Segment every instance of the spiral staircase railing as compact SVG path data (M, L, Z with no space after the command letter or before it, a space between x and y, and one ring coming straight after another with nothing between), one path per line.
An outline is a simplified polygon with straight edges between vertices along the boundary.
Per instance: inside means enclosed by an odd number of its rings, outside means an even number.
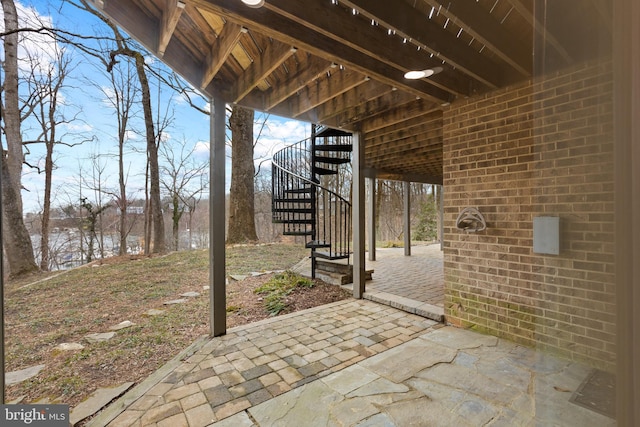
M272 218L274 223L282 223L284 235L305 236L305 246L311 250L312 270L312 277L315 277L316 260L320 258L332 260L349 258L351 251L351 203L336 191L328 187L334 180L330 178L338 174L340 165L350 162L351 139L349 134L341 132L337 135L324 131L325 135L314 127L312 136L295 144L288 146L274 154L272 161Z

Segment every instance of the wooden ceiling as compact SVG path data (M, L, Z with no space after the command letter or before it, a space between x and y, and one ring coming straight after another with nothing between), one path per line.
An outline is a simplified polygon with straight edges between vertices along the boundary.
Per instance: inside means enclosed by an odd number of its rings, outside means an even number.
M250 8L240 0L93 0L96 6L196 87L209 96L218 96L228 102L277 115L349 130L363 131L365 145L365 163L369 172L380 177L436 183L442 183L442 109L457 99L469 97L525 80L535 75L588 59L596 51L594 44L610 43L609 35L592 28L610 28L612 0L266 0L262 8ZM417 80L404 79L405 71L442 67L442 71L428 78Z

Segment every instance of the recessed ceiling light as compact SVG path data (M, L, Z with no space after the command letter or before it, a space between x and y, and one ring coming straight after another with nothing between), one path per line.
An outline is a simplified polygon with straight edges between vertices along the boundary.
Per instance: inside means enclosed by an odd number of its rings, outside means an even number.
M435 67L430 69L410 71L406 73L405 72L404 78L414 80L429 77L442 71L444 69L441 67Z
M264 0L242 0L243 3L249 7L254 8L259 8L263 6L264 4Z

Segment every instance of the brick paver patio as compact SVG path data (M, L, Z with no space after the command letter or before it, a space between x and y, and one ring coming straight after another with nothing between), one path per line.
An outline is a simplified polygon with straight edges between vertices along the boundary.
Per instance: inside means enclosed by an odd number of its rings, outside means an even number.
M440 248L440 244L432 244L428 245L419 245L411 247L411 256L404 256L404 248L376 248L376 261L366 261L366 268L374 270L372 280L366 283L367 291L379 291L430 304L440 307L444 307L444 282L443 253Z
M369 301L347 300L229 330L227 335L208 341L191 356L130 406L109 425L114 426L205 426L217 420L223 419L309 382L341 370L367 358L404 343L432 328L441 326L436 322Z
M375 268L373 280L368 282L364 300L347 300L231 329L225 336L209 339L205 337L109 407L90 422L90 426L246 427L351 425L359 427L421 425L551 425L614 426L616 421L570 402L571 394L591 371L588 367L554 358L497 338L449 327L424 317L442 314L443 309L442 256L438 245L412 247L412 257L405 257L402 248L378 250L376 262L367 261L367 268Z

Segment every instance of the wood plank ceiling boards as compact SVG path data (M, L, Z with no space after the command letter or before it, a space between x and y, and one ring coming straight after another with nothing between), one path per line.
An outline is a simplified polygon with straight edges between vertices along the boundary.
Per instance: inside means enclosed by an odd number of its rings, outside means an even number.
M591 43L607 43L600 32L584 30L590 28L610 28L611 0L567 0L545 3L544 8L532 0L306 0L266 0L261 8L250 8L240 0L100 0L100 8L124 29L205 94L218 96L229 102L282 116L363 132L366 170L380 177L404 178L431 183L442 183L442 109L454 100L479 94L529 79L539 71L534 69L535 55L545 52L545 72L582 61L600 49L588 49ZM428 78L413 80L403 78L406 71L428 69L441 66L442 71ZM576 16L559 24L553 21L554 16ZM581 24L567 27L567 21Z

